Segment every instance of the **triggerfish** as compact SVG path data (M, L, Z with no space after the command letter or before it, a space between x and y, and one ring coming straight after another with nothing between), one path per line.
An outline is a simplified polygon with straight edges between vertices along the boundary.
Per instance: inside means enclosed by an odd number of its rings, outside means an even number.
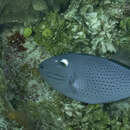
M71 53L70 54L66 54L52 57L42 62L39 66L39 70L42 77L50 86L66 96L81 102L92 104L105 103L117 101L126 98L130 97L130 69L127 67L119 63L109 59L92 55L85 54L81 54Z

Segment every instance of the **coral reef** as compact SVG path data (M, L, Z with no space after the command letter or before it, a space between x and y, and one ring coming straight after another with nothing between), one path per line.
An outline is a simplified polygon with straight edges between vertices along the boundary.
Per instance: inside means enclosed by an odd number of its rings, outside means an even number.
M50 53L50 54L54 55L63 53L63 52L72 50L71 48L72 35L70 31L70 27L67 27L67 23L62 16L58 15L58 13L56 12L51 12L47 17L47 18L34 28L35 35L34 37L36 42L40 45L46 47L46 48Z
M6 28L0 36L0 67L3 69L0 69L0 129L23 130L73 130L126 130L130 129L129 119L130 107L129 99L127 100L106 104L94 105L84 104L70 99L51 89L45 81L42 81L38 71L38 66L40 62L52 56L69 52L74 52L91 53L103 56L107 56L111 53L115 52L119 46L130 49L130 28L130 16L129 12L130 2L122 0L113 1L111 0L100 1L88 0L71 0L68 9L60 14L57 10L52 11L42 18L41 21L27 27L21 27L22 31L15 25L6 30ZM60 7L65 1L57 3L60 0L57 0L55 4L59 5L58 10L60 10ZM40 11L44 10L42 6ZM50 7L52 6L50 2Z
M125 11L125 8L120 7L125 6L125 2L119 2L115 3L110 1L102 2L101 3L97 1L92 3L89 1L84 0L76 2L77 1L72 0L68 10L65 12L64 17L58 15L57 12L53 12L48 15L43 21L34 28L35 36L35 41L41 45L47 48L47 49L50 53L54 55L63 53L72 52L81 52L94 53L98 54L103 55L109 52L111 53L116 52L116 49L118 45L122 43L120 37L124 37L123 33L122 35L123 30L120 30L129 26L129 18L126 18L126 20L122 20L120 23L120 19L125 16L123 16L123 11ZM74 4L77 7L73 7ZM129 41L128 38L127 36L127 41ZM98 6L96 9L94 8ZM110 4L112 3L113 5Z
M65 20L63 16L61 16L56 12L51 12L46 18L45 20L44 20L39 24L33 28L35 33L34 38L36 42L37 43L42 46L46 48L49 52L51 55L55 55L70 52L74 52L72 51L79 52L85 52L84 50L88 48L87 44L88 40L86 38L85 31L84 33L84 28L76 23L77 22L69 22L66 20Z
M111 7L111 1L107 1L101 2L97 1L95 2L83 0L81 1L77 1L79 2L73 1L71 3L68 12L66 12L65 17L67 19L72 21L75 20L80 24L82 23L83 24L86 35L86 36L89 40L89 43L92 47L92 51L94 52L98 51L99 54L103 54L107 52L115 52L116 50L114 46L116 43L116 35L118 31L117 25L119 22L120 21L116 18L123 16L122 15L121 5L123 4L123 1L120 5L120 3L115 3L113 2ZM73 5L77 6L74 8L71 6ZM78 16L77 18L77 14L78 12Z

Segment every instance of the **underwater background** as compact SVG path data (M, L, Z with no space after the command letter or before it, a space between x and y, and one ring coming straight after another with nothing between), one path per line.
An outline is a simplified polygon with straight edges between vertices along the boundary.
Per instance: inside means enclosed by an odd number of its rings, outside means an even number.
M51 88L46 82L41 79L38 69L39 64L46 59L52 56L58 55L71 52L92 54L103 57L110 57L118 51L118 48L123 48L130 51L130 0L69 0L12 0L14 1L6 0L0 0L0 130L130 130L130 98L117 102L105 104L98 104L92 105L79 102L66 97ZM126 57L130 57L127 54Z

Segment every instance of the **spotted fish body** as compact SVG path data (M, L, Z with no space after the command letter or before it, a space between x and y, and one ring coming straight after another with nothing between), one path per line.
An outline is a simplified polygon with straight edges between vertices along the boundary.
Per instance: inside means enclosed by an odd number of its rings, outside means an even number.
M83 54L76 54L70 53L72 54L67 54L50 58L44 61L40 64L39 69L41 76L47 81L49 85L58 91L67 96L73 99L83 102L93 104L101 103L105 103L117 101L125 98L130 97L130 71L128 68L121 65L111 60L91 55ZM66 61L67 63L64 62Z

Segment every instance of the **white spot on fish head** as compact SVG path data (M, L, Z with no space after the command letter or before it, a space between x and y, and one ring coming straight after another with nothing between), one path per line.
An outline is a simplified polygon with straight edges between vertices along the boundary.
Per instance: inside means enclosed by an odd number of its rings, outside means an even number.
M68 67L69 63L70 62L66 59L62 59L61 58L60 63L66 67Z

